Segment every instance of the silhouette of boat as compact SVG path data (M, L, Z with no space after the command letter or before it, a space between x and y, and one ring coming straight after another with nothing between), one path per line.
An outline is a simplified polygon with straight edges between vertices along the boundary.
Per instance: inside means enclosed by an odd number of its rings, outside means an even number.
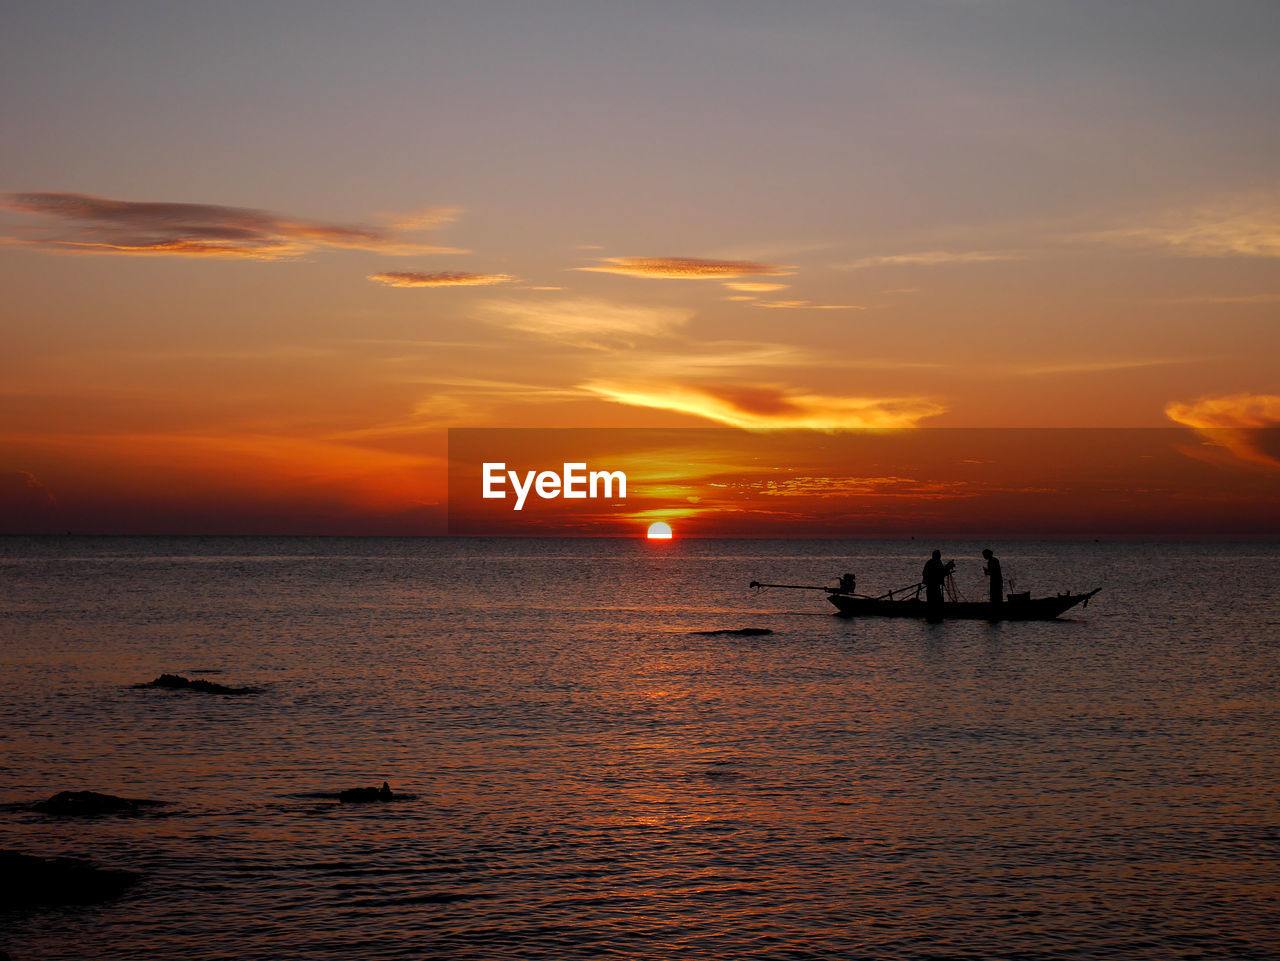
M973 601L944 601L936 611L930 609L926 601L918 596L896 599L847 594L830 589L828 599L843 617L900 617L924 619L1025 620L1054 620L1077 605L1087 606L1088 602L1100 589L1078 594L1066 593L1033 599L1028 595L1012 594L1006 603L997 604Z
M1032 599L1029 592L1010 594L1006 603L995 604L985 601L948 600L933 608L920 596L921 584L874 597L845 591L839 588L783 584L770 584L752 581L750 587L756 591L771 588L823 591L842 617L892 617L934 620L965 619L995 621L1054 620L1078 605L1087 606L1089 599L1100 592L1100 588L1084 593L1064 593Z

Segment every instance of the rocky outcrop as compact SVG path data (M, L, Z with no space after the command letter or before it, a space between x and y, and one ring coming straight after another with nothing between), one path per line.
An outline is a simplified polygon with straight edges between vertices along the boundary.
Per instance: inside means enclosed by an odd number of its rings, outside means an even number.
M114 898L141 880L141 875L131 871L103 868L79 859L59 857L47 858L8 851L0 851L0 902L17 905L91 904Z
M385 802L404 797L393 794L390 788L388 782L384 781L381 788L367 787L354 788L341 791L338 795L338 799L345 803Z
M299 793L289 796L310 799L336 800L344 803L357 803L355 804L416 800L419 795L398 791L393 791L385 780L381 787L360 787L350 788L339 791Z
M231 687L201 679L192 680L180 675L164 673L150 682L133 685L134 689L151 689L156 688L170 690L188 690L206 693L224 695L246 695L259 693L258 688L248 687Z
M163 806L168 802L148 799L127 798L91 791L62 791L43 801L22 806L26 810L57 817L92 817L116 814L138 814L148 809Z

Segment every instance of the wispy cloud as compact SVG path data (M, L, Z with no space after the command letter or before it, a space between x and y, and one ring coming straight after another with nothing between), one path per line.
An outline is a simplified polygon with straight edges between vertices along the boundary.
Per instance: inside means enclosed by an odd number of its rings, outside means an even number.
M416 379L424 390L409 411L400 417L330 435L335 440L352 441L403 436L421 435L450 426L482 426L488 424L510 424L509 417L502 416L501 411L515 409L527 412L536 404L581 400L582 392L576 389L506 380L425 375Z
M709 280L723 280L742 277L761 276L784 276L794 272L786 267L751 261L737 261L674 257L646 258L622 257L603 259L599 265L573 268L580 271L604 273L650 279Z
M4 194L0 206L11 212L43 219L43 224L21 227L6 240L51 250L107 254L205 256L266 260L288 259L322 248L363 250L395 255L461 252L456 249L420 243L403 228L340 224L294 218L258 209L206 204L125 201L74 193L37 192Z
M703 385L663 383L638 384L593 381L582 384L582 389L616 403L678 412L741 428L810 428L814 429L899 428L916 426L921 420L944 412L945 408L928 398L870 398L827 396L805 393L772 386L713 384Z
M966 484L960 481L926 481L914 478L890 475L886 476L798 476L781 480L766 480L758 485L760 494L767 496L825 499L867 495L918 498L970 496L962 492Z
M481 395L506 397L563 399L581 397L578 390L542 384L529 384L506 380L460 377L428 376L421 382L435 386L455 388Z
M1223 257L1236 256L1270 258L1280 257L1280 204L1273 199L1241 206L1207 206L1166 214L1150 224L1141 224L1100 231L1085 235L1085 239L1126 247L1169 249L1186 256L1203 257Z
M1231 395L1201 398L1192 402L1170 402L1165 409L1166 415L1176 422L1195 428L1270 428L1280 426L1280 395L1239 393Z
M1144 299L1138 302L1149 304L1164 305L1259 305L1280 303L1280 294L1265 294L1236 295L1211 295Z
M1280 394L1226 394L1225 397L1203 397L1189 403L1171 402L1165 408L1165 413L1173 421L1192 427L1280 427Z
M457 221L462 212L462 207L450 206L433 206L396 214L385 215L384 219L399 230L406 231L437 229Z
M1121 360L1087 360L1037 364L1029 364L1013 368L1012 372L1025 376L1035 376L1061 374L1083 374L1116 372L1202 362L1205 358L1145 358Z
M749 293L761 293L774 292L786 289L791 285L769 282L727 282L723 285L729 289L740 292Z
M661 382L701 383L722 378L735 372L740 377L750 370L750 376L778 376L780 372L819 369L846 371L865 371L938 370L947 365L935 362L869 357L833 357L829 352L790 344L735 341L709 341L697 340L669 346L662 342L649 349L643 348L616 354L592 366L602 379L612 382L637 380L644 383Z
M30 514L43 512L56 506L56 498L35 475L27 471L17 471L0 472L0 505L11 518L21 519Z
M827 357L812 350L791 345L732 341L697 341L677 347L658 346L652 350L641 349L619 353L596 365L594 370L607 369L609 378L635 378L645 381L655 378L692 380L719 377L730 371L772 371L830 365Z
M583 347L609 349L621 344L633 345L640 339L668 336L687 323L693 315L692 309L622 304L590 298L574 298L549 301L537 300L524 301L510 300L490 301L480 306L478 313L480 319L495 325Z
M1241 459L1270 467L1280 467L1280 395L1240 393L1231 395L1201 398L1191 402L1170 402L1164 412L1174 422L1193 428L1213 444L1225 448Z
M410 288L463 286L492 286L513 282L517 278L506 274L492 274L461 272L442 272L430 273L393 271L369 275L368 280L391 287Z
M855 305L814 304L806 300L787 300L785 301L761 301L756 303L755 307L775 309L839 310L867 310L867 306Z
M884 266L932 266L1024 260L1028 256L1024 252L1005 250L974 250L964 251L933 250L929 251L914 252L866 257L845 265L839 269L860 269Z

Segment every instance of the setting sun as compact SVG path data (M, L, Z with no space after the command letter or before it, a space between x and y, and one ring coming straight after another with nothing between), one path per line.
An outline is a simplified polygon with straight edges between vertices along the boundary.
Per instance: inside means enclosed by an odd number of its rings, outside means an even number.
M647 535L648 539L672 539L672 529L666 522L656 522L649 527Z

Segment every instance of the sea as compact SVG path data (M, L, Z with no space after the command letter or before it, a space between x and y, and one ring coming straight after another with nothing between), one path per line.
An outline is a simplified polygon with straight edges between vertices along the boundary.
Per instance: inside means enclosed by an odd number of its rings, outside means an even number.
M1280 545L1191 543L277 538L63 538L0 539L0 849L137 871L143 879L116 899L93 905L0 907L0 948L15 961L70 959L838 959L1280 958ZM956 559L960 595L982 597L981 548L996 550L1010 590L1102 592L1058 622L1007 623L840 619L819 590L748 590L751 580L822 587L849 571L868 594L913 584L931 548ZM168 801L136 815L60 819L21 808L66 789ZM245 696L134 687L165 672L258 690ZM397 799L345 804L337 791L388 783Z

